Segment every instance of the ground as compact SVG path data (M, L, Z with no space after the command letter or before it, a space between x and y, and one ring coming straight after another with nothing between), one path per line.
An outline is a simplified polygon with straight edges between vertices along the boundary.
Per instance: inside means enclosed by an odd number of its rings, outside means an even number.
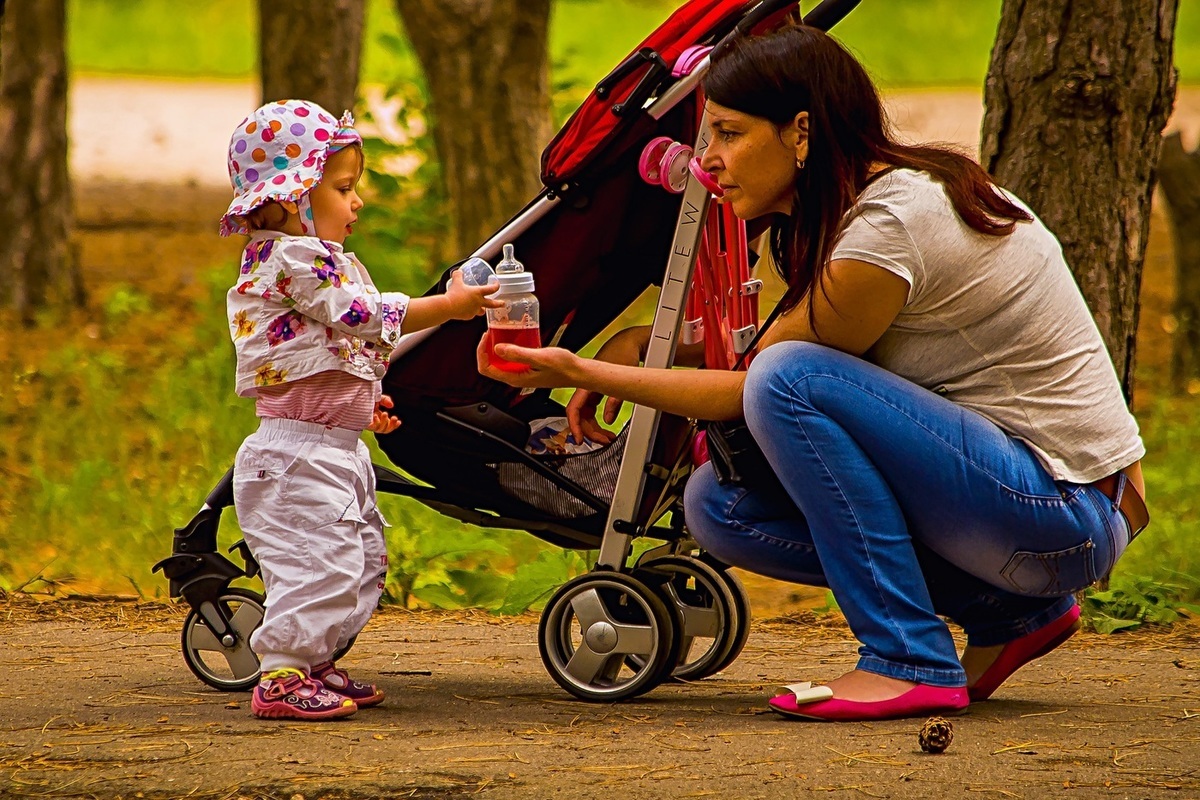
M633 702L595 705L574 700L552 681L538 658L536 617L496 618L480 613L384 611L376 615L344 663L356 675L377 681L389 695L384 705L332 723L259 722L250 715L248 694L215 692L198 682L186 668L178 646L183 609L155 604L8 599L0 604L4 646L0 653L0 798L368 799L409 797L560 798L990 797L1035 800L1042 798L1200 798L1200 624L1110 636L1083 633L1012 678L994 697L952 720L955 740L943 755L924 754L917 745L923 719L856 724L804 723L768 713L764 700L779 683L834 678L853 664L856 645L840 621L803 612L768 619L758 612L746 650L726 672L691 685L663 685Z
M1106 636L1085 633L1020 673L989 701L954 719L955 740L945 755L927 756L916 747L921 720L845 725L788 722L766 711L765 699L779 683L833 678L853 665L855 644L840 622L811 613L812 596L766 580L749 582L756 620L745 653L724 673L696 684L661 686L637 701L596 706L571 699L546 674L537 651L536 618L383 611L373 620L346 662L359 676L377 680L390 695L385 705L341 722L313 725L259 722L250 717L247 695L210 691L188 673L178 647L184 608L128 602L38 601L18 596L0 600L0 798L362 798L480 796L495 798L690 797L819 797L1200 798L1200 624ZM241 85L75 80L71 105L77 221L85 281L94 293L129 276L129 262L175 268L181 286L232 257L231 244L213 233L229 192L220 186L225 135L253 103L253 90ZM926 92L889 98L905 135L970 143L977 137L981 103L974 93ZM1155 213L1147 259L1140 355L1162 363L1172 264L1162 210ZM1200 91L1183 94L1179 117L1193 147ZM194 107L205 126L166 125Z

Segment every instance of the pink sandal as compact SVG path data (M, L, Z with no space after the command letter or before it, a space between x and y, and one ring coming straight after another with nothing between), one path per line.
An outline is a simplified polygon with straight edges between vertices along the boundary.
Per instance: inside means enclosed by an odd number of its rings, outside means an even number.
M336 668L333 662L325 662L312 668L311 675L314 680L318 681L327 689L353 700L358 708L364 708L377 705L383 701L385 694L374 685L352 680L344 670Z
M354 714L358 709L354 701L340 694L327 690L323 685L300 670L285 668L264 674L253 690L251 705L254 716L266 719L290 719L311 721L341 718Z

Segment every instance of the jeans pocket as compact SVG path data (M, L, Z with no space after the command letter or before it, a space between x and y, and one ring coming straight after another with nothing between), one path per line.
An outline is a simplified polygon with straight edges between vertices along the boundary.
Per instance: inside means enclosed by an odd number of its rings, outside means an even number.
M1097 580L1093 542L1087 541L1078 546L1062 550L1047 552L1019 551L1013 555L1001 572L1015 592L1022 595L1036 597L1051 597L1062 596L1085 588Z

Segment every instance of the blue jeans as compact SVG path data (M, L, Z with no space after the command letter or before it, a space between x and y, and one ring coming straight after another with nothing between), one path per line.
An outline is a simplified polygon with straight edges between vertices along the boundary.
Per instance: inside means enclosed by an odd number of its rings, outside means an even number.
M703 548L729 564L786 581L829 587L860 644L858 669L895 678L938 686L962 686L966 680L943 616L962 626L972 646L999 645L1038 629L1072 608L1074 593L1107 574L1128 543L1131 530L1122 515L1096 487L1054 480L1029 448L980 415L863 360L816 344L790 342L773 345L754 360L747 376L743 404L747 424L779 478L783 488L720 486L708 464L691 476L684 498L688 529Z

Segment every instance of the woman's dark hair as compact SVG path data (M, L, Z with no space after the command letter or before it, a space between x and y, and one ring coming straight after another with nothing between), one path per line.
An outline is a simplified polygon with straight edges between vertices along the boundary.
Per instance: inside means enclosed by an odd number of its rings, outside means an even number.
M803 111L809 112L809 148L805 168L797 172L791 215L774 220L770 245L776 268L789 287L782 300L785 310L793 307L817 286L824 287L824 274L835 244L846 223L847 214L866 185L870 169L875 162L928 172L943 185L956 212L969 227L983 234L999 236L1011 233L1017 221L1029 221L1031 216L1000 193L989 175L975 161L945 146L900 144L892 138L878 93L862 65L835 40L817 29L797 24L766 36L741 38L714 56L704 83L705 94L713 103L770 121L781 128Z

